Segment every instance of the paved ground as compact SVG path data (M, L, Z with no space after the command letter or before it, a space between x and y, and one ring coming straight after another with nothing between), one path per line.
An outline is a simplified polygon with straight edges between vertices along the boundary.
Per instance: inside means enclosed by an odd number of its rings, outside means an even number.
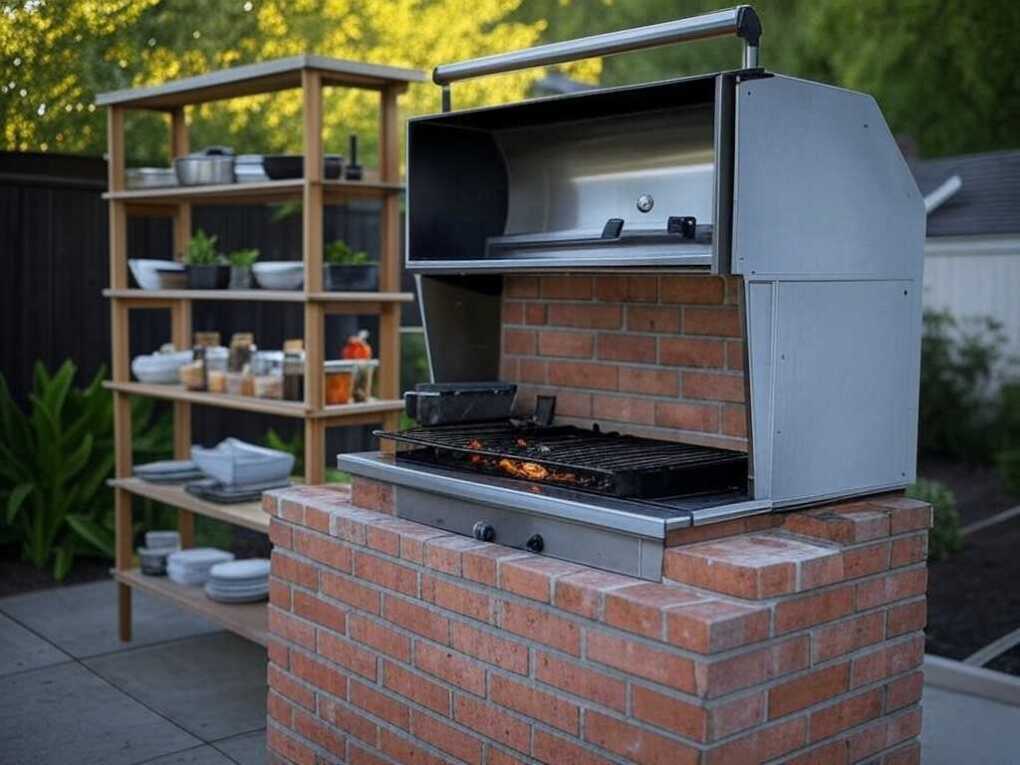
M210 765L257 765L265 761L265 652L261 647L225 632L158 599L135 591L135 641L121 644L116 637L116 596L113 582L99 582L0 599L0 760L6 765Z
M135 641L123 644L115 638L116 597L113 582L100 582L0 599L0 762L9 765L259 765L265 761L265 650L143 593L135 592ZM924 698L924 764L929 765L1003 765L1020 763L1020 708L927 686Z
M1020 762L1020 708L976 696L949 691L926 685L923 698L923 725L922 740L923 762L927 765L1015 765Z

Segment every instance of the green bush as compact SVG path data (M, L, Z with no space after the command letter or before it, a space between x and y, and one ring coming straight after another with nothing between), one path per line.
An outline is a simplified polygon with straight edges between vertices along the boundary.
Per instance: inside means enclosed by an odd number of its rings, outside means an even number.
M36 364L27 413L15 403L4 377L0 374L0 544L20 544L23 558L40 568L51 565L55 579L63 580L78 554L112 558L114 554L113 497L106 481L112 476L114 464L112 394L101 386L105 371L101 369L84 389L72 387L77 367L68 360L51 376L41 363ZM150 399L132 400L133 441L136 459L160 459L168 457L172 431L169 417L154 418L154 402Z
M907 496L930 503L933 507L933 526L930 532L928 558L934 561L942 560L962 548L963 540L960 529L960 517L956 507L956 500L952 491L940 482L921 479L907 489Z
M324 250L324 261L329 264L338 265L364 265L371 262L368 255L365 251L354 251L344 240L336 240L327 245Z
M1005 337L998 323L988 318L958 321L947 312L927 311L924 316L924 330L922 347L919 413L919 449L923 453L944 455L974 463L990 462L996 451L999 408L996 392L996 372L1001 366Z
M195 266L212 265L222 265L227 262L217 248L217 236L209 236L201 229L197 229L189 240L184 260L186 264Z

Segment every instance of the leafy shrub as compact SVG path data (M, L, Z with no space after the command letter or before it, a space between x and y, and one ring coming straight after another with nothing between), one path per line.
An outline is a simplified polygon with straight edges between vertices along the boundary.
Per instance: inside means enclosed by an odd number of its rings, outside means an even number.
M214 235L210 237L201 229L197 229L189 240L184 260L187 265L220 265L225 262L223 257L216 248L218 237Z
M325 247L324 252L324 259L326 263L334 265L364 265L371 262L368 255L365 251L354 251L347 243L342 240L336 240Z
M41 363L36 364L27 413L14 402L4 377L0 378L0 544L19 544L24 558L39 568L51 565L54 577L61 581L69 571L77 554L114 557L113 497L106 481L112 476L114 463L112 394L101 386L105 371L101 369L84 389L72 388L77 367L67 360L52 377ZM132 400L133 445L138 459L167 458L172 441L170 417L154 418L154 402L150 399Z
M943 560L950 554L958 551L962 548L963 540L960 530L960 517L956 507L956 500L952 491L940 482L921 479L907 489L907 496L927 502L933 506L933 525L929 535L929 546L928 559L934 561Z
M226 257L232 267L239 268L250 268L256 262L260 255L259 249L252 248L250 249L242 249L231 252Z
M1000 324L989 318L976 319L960 322L947 312L926 311L922 347L919 412L919 448L922 453L940 454L972 462L988 462L995 453L997 438L991 436L998 428L998 403L996 399L997 370L1001 364L1005 338Z

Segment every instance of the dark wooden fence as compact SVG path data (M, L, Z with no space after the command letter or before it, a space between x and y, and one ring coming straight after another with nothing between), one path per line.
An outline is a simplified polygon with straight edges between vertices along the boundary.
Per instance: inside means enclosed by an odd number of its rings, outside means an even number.
M110 309L100 292L108 283L108 207L101 197L106 185L106 164L102 158L0 153L0 367L16 398L24 402L31 385L33 364L39 359L51 370L70 357L79 368L79 381L84 382L103 367L110 368ZM194 208L193 225L217 236L223 251L258 246L265 260L301 259L301 210L281 219L278 206L210 206ZM260 348L280 348L284 339L303 335L303 313L299 304L230 302L217 304L198 301L192 305L195 330L218 330L226 340L235 331L253 331ZM270 426L282 434L294 433L295 420L196 406L193 417L195 440L208 444L228 435L259 440ZM325 241L341 238L375 256L379 248L378 216L373 202L326 209ZM128 248L130 257L169 258L173 246L169 219L141 218L129 221ZM132 311L131 356L150 352L169 339L168 311ZM327 319L327 356L336 357L346 336L364 327L375 337L377 322L371 317L335 317ZM343 428L328 433L328 453L372 448L371 428ZM406 307L404 325L417 324L417 309Z

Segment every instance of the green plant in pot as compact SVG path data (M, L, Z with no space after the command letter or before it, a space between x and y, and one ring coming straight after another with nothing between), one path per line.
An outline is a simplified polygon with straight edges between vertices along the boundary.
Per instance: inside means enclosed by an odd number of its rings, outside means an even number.
M324 288L328 291L371 291L377 289L379 272L377 263L372 261L365 251L354 251L344 240L336 240L325 247L324 254Z
M186 266L188 289L221 289L226 288L230 275L230 270L226 260L217 249L217 236L209 236L201 229L197 229L189 241L184 260Z
M233 251L226 256L230 266L229 288L241 290L253 288L252 266L259 257L259 250L253 248Z

